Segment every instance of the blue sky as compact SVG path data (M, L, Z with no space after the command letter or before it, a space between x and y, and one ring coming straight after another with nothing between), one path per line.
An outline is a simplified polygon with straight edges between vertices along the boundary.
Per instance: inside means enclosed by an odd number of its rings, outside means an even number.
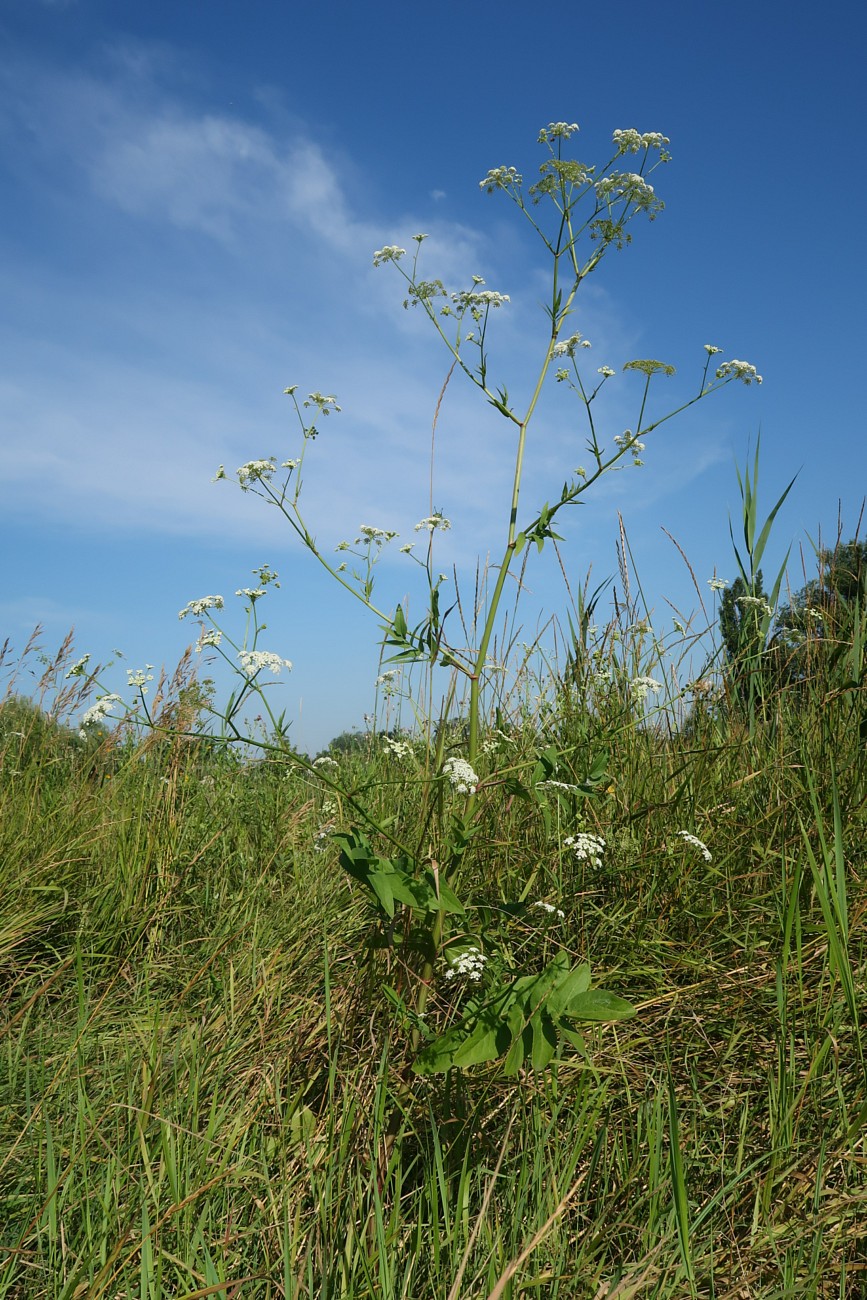
M217 592L227 597L226 628L239 632L244 609L232 595L264 561L280 571L281 590L269 592L262 644L295 664L278 694L301 747L316 749L373 707L377 626L330 584L272 511L213 477L218 465L297 453L297 430L285 386L336 394L342 407L313 446L304 499L311 527L326 550L367 523L399 530L403 542L429 510L431 420L450 359L426 322L402 310L402 283L389 267L372 268L373 249L428 231L424 269L460 289L476 274L512 299L492 324L492 366L517 398L527 394L544 344L544 256L509 203L478 188L489 167L510 163L529 176L544 159L535 137L548 121L578 121L575 154L587 163L607 161L613 128L665 132L674 160L653 177L667 210L587 281L572 324L593 342L592 360L618 369L630 358L654 356L679 367L659 409L695 387L708 342L759 367L762 388L734 385L655 434L641 470L624 470L567 519L562 554L571 580L614 574L620 510L658 631L671 627L670 601L688 613L699 601L667 529L685 551L702 588L713 573L734 576L727 518L739 511L736 472L761 428L763 504L769 509L795 471L802 472L780 515L765 574L817 534L854 533L867 480L861 401L867 288L862 231L867 182L857 146L866 107L867 17L854 5L635 3L547 12L519 3L461 5L230 3L2 0L0 4L0 332L0 635L20 648L37 623L49 650L74 626L78 653L172 668L196 630L176 615L188 600ZM457 375L446 393L438 424L432 500L454 523L438 541L437 565L471 584L476 556L497 558L503 540L513 441L483 399ZM574 412L553 383L528 444L527 512L553 494L584 456ZM533 638L539 609L562 614L569 605L553 555L528 570L524 639ZM635 386L618 373L601 408L610 435L633 423ZM389 608L415 586L405 555L382 562L377 597ZM116 668L105 683L117 690L126 677Z

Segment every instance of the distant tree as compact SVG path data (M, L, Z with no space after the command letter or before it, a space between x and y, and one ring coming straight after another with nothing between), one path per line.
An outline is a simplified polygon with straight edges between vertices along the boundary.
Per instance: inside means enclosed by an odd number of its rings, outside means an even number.
M807 681L819 671L833 671L835 664L850 642L856 613L864 613L867 584L867 543L854 538L831 549L818 550L818 576L808 581L778 613L773 641L779 666L778 673L781 684L790 686Z
M767 664L766 657L768 642L769 598L764 588L762 572L758 570L751 587L740 574L724 592L720 604L719 625L725 657L725 674L732 696L745 705L765 693Z
M327 746L318 756L327 756L332 753L340 754L353 753L365 753L370 746L370 733L356 730L348 730L342 732L330 740Z

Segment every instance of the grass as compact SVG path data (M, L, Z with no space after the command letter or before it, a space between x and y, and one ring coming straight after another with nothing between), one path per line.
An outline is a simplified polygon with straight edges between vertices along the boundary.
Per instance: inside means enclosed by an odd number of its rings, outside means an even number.
M400 1004L409 982L398 950L338 865L335 846L317 838L332 792L284 756L245 765L182 738L160 741L123 732L84 745L62 724L81 701L73 693L35 705L10 692L0 709L0 1300L185 1296L394 1299L704 1297L729 1300L867 1296L867 1067L862 1022L866 902L863 617L856 606L840 653L814 656L801 687L767 691L750 721L736 701L696 703L687 726L642 725L615 690L590 702L585 683L601 662L582 652L546 688L547 709L516 714L482 772L529 772L548 743L563 755L563 780L582 779L603 747L611 783L592 798L558 798L549 832L537 811L493 785L481 795L461 892L494 903L526 891L565 910L565 921L542 930L516 915L509 939L527 969L560 946L593 964L595 981L637 1005L635 1020L585 1030L585 1052L562 1057L547 1074L504 1079L494 1066L426 1078L408 1076ZM393 816L406 839L429 812L416 770L377 747L335 755L343 789L367 787L378 818ZM603 835L608 843L600 868L561 849L562 837L578 828ZM626 618L605 652L635 673L647 660ZM444 1021L461 995L437 980L429 1014ZM676 834L694 832L713 850L710 863ZM57 681L72 652L68 645L52 666ZM347 824L350 808L338 798L337 823Z

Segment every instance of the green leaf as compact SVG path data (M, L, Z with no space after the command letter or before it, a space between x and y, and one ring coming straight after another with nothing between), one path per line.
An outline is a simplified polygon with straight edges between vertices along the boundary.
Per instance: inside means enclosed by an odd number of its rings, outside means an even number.
M496 1059L508 1049L512 1038L509 1029L499 1010L488 1006L473 1017L474 1023L468 1024L467 1018L427 1046L418 1056L413 1064L413 1070L420 1075L440 1073L454 1067L462 1068Z
M547 1003L548 1009L553 1016L560 1016L573 999L589 990L591 975L589 964L585 963L568 972L560 981L552 992Z
M464 914L465 909L459 899L451 889L446 882L441 879L439 881L439 906L435 910L442 910L449 913ZM431 878L433 888L433 877L431 872ZM437 895L435 889L433 894Z
M557 1046L557 1034L555 1026L550 1015L544 1009L532 1020L532 1043L531 1062L534 1070L539 1071L546 1069L555 1053Z
M394 916L395 909L394 902L394 894L392 888L392 883L389 875L381 871L373 870L368 873L367 883L390 918Z
M603 1022L631 1019L636 1013L635 1008L628 1002L613 993L599 989L590 989L576 995L563 1010L562 1014L572 1019Z
M528 1025L523 1030L514 1040L510 1049L506 1056L503 1066L503 1072L505 1076L510 1077L516 1076L522 1067L527 1053L532 1051L533 1032L532 1027Z
M295 1146L307 1145L314 1135L316 1128L316 1117L309 1107L303 1106L292 1114L289 1123L289 1132L290 1142Z

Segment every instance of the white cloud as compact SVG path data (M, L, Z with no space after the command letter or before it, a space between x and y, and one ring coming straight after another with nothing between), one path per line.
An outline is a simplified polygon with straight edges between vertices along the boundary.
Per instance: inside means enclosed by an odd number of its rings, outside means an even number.
M305 493L311 524L329 546L368 519L408 533L429 508L431 421L450 360L421 312L400 310L404 284L392 266L372 270L372 249L396 241L411 250L414 231L431 231L422 251L424 275L462 286L477 272L513 299L491 322L493 383L506 379L518 405L531 392L544 326L539 307L550 288L509 237L487 238L456 222L396 210L382 219L360 212L344 179L353 169L319 147L302 125L274 125L200 107L162 83L173 62L148 49L124 48L108 73L69 76L34 67L19 72L7 109L28 122L35 160L45 166L43 184L77 205L79 220L136 242L140 262L121 280L111 264L102 280L53 274L51 246L36 276L31 266L10 275L10 299L22 307L38 292L41 308L30 332L16 319L3 342L15 381L0 387L0 461L8 511L60 518L95 528L270 539L286 535L276 514L209 482L221 460L229 468L263 454L295 455L297 432L283 387L290 382L337 392L346 413L329 421L313 453ZM443 399L435 443L434 502L465 528L460 550L498 546L513 473L514 432L457 371ZM526 507L533 510L584 459L582 427L556 387L541 407L529 443ZM633 344L605 293L590 282L574 325L594 340L593 363L619 364ZM625 404L615 396L604 407L618 432L629 419ZM678 468L679 483L702 468L695 455ZM170 231L199 239L172 249ZM620 496L623 475L600 498ZM200 279L185 270L194 254ZM200 301L194 287L209 286Z

